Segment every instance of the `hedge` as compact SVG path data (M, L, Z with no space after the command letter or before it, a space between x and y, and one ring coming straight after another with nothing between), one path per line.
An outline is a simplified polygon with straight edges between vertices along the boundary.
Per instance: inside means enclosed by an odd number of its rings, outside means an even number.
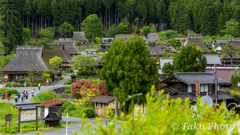
M33 97L32 100L33 103L39 103L47 101L54 99L60 99L57 95L53 90L47 90L45 91L40 93Z
M10 95L18 94L18 91L14 89L4 88L0 88L0 93L2 93L2 99L6 98L5 97L5 92L10 92L12 94Z
M228 94L233 97L234 97L234 100L238 103L240 103L240 91L236 91L232 90L231 91L226 94Z

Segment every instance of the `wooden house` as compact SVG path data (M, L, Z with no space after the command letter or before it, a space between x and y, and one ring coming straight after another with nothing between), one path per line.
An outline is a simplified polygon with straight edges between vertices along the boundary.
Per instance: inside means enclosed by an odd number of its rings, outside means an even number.
M24 78L28 76L28 71L33 71L33 70L42 72L46 70L50 70L54 73L52 74L57 74L57 73L48 62L44 60L44 56L43 49L42 47L30 47L18 46L16 50L16 54L14 58L3 68L1 72L2 72L4 79L5 83L6 82L18 81L21 77L25 77ZM52 76L53 81L54 80L54 76Z
M45 120L45 124L47 124L51 127L54 127L59 125L59 121L62 119L55 113L51 113L47 115L43 120Z
M115 97L111 96L101 96L97 98L90 101L92 103L94 103L95 113L96 116L99 117L105 117L105 115L104 114L109 112L105 112L105 107L108 110L115 110Z
M187 45L190 44L194 44L195 46L199 46L203 52L204 53L210 52L209 51L208 47L204 44L203 36L200 34L188 34L187 41Z
M85 38L84 33L85 32L73 32L73 35L72 40L79 41L81 42L81 44L89 43L89 41Z
M215 101L215 87L214 80L213 82L214 77L213 73L198 73L185 72L181 73L175 73L171 76L161 81L161 83L164 83L168 85L162 87L162 88L165 92L170 94L170 100L179 98L183 100L183 101L187 98L189 98L191 102L196 102L197 100L198 95L201 96L206 96L206 92L208 92L210 97ZM218 77L218 88L217 92L218 98L218 103L219 103L223 102L227 104L233 101L233 97L230 96L222 92L220 86L224 85L228 82ZM196 88L196 84L199 86L197 87ZM199 83L196 83L198 80Z

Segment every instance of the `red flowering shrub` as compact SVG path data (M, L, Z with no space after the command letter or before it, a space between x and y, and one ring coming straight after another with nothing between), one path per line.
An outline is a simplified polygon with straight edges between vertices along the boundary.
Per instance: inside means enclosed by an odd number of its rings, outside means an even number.
M76 98L81 98L80 90L86 90L90 88L94 83L92 80L77 80L75 84L72 84L71 89L71 97Z
M106 86L104 82L99 83L95 83L91 80L76 80L78 81L74 84L72 84L71 91L71 96L74 98L83 98L87 95L81 95L81 93L79 92L85 93L82 91L87 91L89 89L95 94L100 95L98 96L104 95L111 96L111 93L106 90ZM98 93L95 93L96 92Z

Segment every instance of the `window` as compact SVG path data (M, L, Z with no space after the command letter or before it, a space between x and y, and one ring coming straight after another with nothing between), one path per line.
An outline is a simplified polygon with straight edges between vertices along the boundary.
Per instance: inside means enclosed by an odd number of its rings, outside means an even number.
M195 85L192 85L192 92L193 92L197 91L195 89Z
M108 104L103 105L106 107L104 108L108 108Z
M96 103L96 107L100 107L100 103Z
M104 104L102 102L101 104L101 108L104 108Z
M18 80L21 79L22 75L16 75L16 79Z

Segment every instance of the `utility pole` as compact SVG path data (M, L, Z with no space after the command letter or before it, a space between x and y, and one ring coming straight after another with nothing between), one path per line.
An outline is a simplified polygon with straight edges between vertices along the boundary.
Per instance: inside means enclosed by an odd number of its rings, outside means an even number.
M215 89L215 103L217 106L218 96L218 77L216 71L217 70L215 66L214 67L214 75Z

